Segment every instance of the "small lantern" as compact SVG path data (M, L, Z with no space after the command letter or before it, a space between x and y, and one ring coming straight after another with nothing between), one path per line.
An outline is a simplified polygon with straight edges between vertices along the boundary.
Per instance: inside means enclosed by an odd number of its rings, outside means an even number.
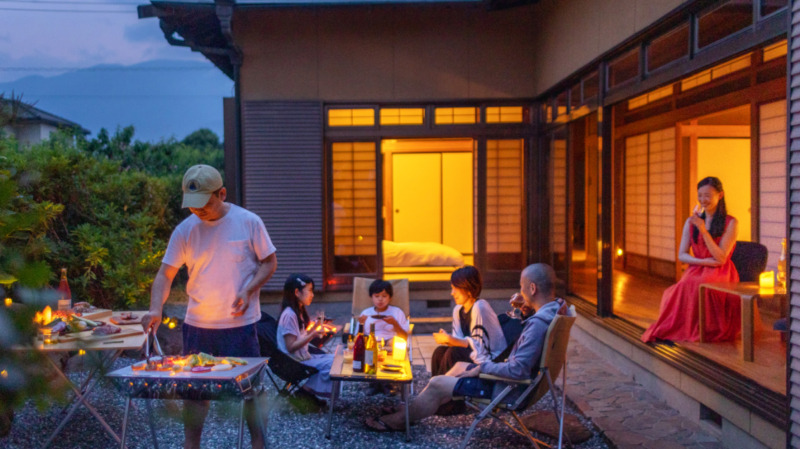
M774 289L774 285L775 279L773 271L767 271L761 273L759 277L759 287L762 289Z
M403 339L395 336L393 346L393 352L392 356L393 360L398 361L404 361L406 356L407 342Z
M43 344L47 345L48 344L52 344L52 329L47 327L45 327L40 329L39 330L42 338Z

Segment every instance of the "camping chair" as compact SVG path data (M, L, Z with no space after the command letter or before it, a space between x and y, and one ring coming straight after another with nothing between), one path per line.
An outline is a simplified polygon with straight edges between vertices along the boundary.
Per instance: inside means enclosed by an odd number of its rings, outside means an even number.
M737 241L735 247L731 256L731 260L737 271L741 282L754 282L759 280L759 275L765 268L767 263L768 253L766 246L757 242Z
M261 319L256 324L261 356L269 358L267 365L268 369L266 372L280 396L293 396L306 381L310 377L319 371L315 368L304 365L281 351L277 344L277 320L262 311ZM283 387L278 386L273 374L284 382Z
M352 311L352 315L356 317L360 316L361 312L373 305L369 293L369 286L375 279L356 277L353 280ZM393 290L392 298L390 305L400 308L410 322L410 316L409 283L408 279L394 279L388 281L392 284ZM407 342L407 348L409 352L409 361L412 361L412 349L411 339L413 328L413 324L409 323L409 328ZM348 324L345 333L351 332Z
M412 333L414 325L410 323L410 312L409 283L408 278L387 280L392 284L393 293L390 305L400 308L406 316L409 321L409 327L407 339L407 347L409 364L413 362L413 358ZM360 316L361 312L366 309L373 306L371 298L369 294L369 286L375 279L357 277L353 277L353 284L352 307L351 312L354 317ZM348 333L352 331L349 327L349 323L346 325L344 338L346 338ZM411 386L411 394L414 395L413 384Z
M467 405L475 409L479 412L474 419L460 447L465 449L478 424L488 416L495 418L517 433L528 438L535 448L540 449L539 443L546 444L534 438L523 423L518 413L524 411L550 392L553 400L553 411L559 424L558 447L561 448L563 435L566 380L566 354L571 328L576 318L574 306L569 306L566 315L556 314L547 331L539 371L535 378L522 380L507 379L480 373L481 378L493 380L506 385L497 397L489 399L464 398ZM563 368L562 387L562 396L559 409L559 401L556 395L553 379L558 377ZM509 411L519 425L519 429L499 416L501 410ZM513 391L527 385L517 399L506 401L506 397Z

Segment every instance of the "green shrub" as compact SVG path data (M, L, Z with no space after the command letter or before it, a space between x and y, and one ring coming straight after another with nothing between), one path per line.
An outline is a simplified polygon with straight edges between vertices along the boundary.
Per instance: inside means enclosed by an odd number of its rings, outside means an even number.
M55 135L47 142L22 150L7 140L0 148L0 170L6 169L23 196L30 199L28 207L43 209L39 213L51 213L51 226L38 230L36 237L29 237L24 247L27 257L47 264L52 276L47 280L54 286L60 266L67 268L74 301L86 300L97 306L121 309L141 308L149 305L149 289L161 263L161 259L172 230L186 215L180 208L182 174L189 165L200 163L221 166L222 150L206 135L199 135L211 143L204 148L195 148L174 140L152 144L132 141L133 127L121 129L112 137L103 129L96 139L88 141L65 134Z

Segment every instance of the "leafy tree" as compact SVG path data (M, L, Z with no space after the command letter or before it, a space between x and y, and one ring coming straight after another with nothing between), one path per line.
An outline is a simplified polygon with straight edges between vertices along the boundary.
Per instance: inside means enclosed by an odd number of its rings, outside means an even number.
M218 136L214 132L207 128L202 128L193 132L186 136L182 142L185 146L207 150L212 149L223 150Z

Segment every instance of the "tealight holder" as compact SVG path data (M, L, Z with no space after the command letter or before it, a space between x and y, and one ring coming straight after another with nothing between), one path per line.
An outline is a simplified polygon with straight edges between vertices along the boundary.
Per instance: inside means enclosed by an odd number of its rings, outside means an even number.
M770 290L774 289L775 284L775 280L774 271L768 271L762 272L759 276L759 287L762 289L766 289Z
M405 360L406 356L407 347L407 343L404 339L397 337L394 338L392 356L393 360L401 362Z

